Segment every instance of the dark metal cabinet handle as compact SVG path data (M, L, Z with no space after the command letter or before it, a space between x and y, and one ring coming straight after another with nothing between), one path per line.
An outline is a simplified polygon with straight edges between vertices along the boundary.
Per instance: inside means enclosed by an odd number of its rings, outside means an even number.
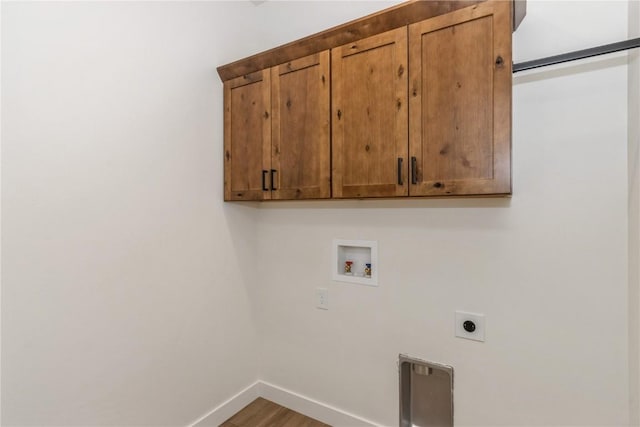
M267 170L263 170L262 173L262 190L265 191L269 191L269 188L267 188L266 183L266 176L269 172Z
M275 181L274 176L277 171L278 170L272 169L271 170L271 174L270 179L271 191L276 190L276 188L274 182Z
M417 184L417 158L415 157L411 157L411 181L413 185Z
M397 161L397 181L398 185L403 185L403 181L402 176L403 178L402 168L403 162L403 158L398 158Z

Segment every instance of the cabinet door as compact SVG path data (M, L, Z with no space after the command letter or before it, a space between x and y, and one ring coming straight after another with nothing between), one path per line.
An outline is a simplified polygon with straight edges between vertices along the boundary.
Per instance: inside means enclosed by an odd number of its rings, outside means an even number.
M329 136L330 105L329 50L306 57L272 68L272 158L271 173L273 180L272 199L313 199L330 197L330 141Z
M224 112L225 122L224 127L225 163L224 180L225 200L261 200L270 198L269 183L271 137L270 72L268 69L227 81L224 85Z
M487 1L476 6L463 9L409 26L410 98L410 161L412 165L410 195L415 196L511 194L511 2L499 1Z
M408 133L407 128L407 28L403 27L336 48L332 50L332 173L334 198L389 197L408 195L407 170Z

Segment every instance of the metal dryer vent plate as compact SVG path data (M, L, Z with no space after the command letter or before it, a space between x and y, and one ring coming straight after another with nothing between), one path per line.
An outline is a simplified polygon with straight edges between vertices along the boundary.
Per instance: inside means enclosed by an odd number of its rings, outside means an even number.
M453 427L453 367L413 358L400 354L398 363L400 382L400 427Z

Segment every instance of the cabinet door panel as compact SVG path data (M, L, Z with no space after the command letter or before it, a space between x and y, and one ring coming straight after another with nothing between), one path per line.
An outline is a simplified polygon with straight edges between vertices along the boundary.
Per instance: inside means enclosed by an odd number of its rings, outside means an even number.
M272 199L309 199L330 197L330 141L329 136L330 105L329 50L272 68L272 105L273 109L272 126L272 168L275 174Z
M339 198L360 197L387 197L408 195L408 186L406 181L407 163L407 35L405 27L342 46L332 50L332 131L333 197Z
M270 97L270 75L269 70L265 70L224 82L225 123L225 200L261 200L270 198L270 191L265 191L263 185L263 179L268 180L268 175L262 172L270 169L270 140L271 136Z
M414 196L481 194L507 194L511 192L510 168L511 90L511 42L510 3L497 1L483 4L409 26L410 46L410 154L416 158L415 184L411 185L410 194Z

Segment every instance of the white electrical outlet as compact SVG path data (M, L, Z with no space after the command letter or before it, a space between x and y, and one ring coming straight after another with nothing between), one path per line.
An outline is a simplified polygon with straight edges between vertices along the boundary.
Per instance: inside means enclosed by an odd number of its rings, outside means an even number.
M327 310L329 309L328 302L328 289L324 288L316 288L315 294L316 298L316 308L320 309Z
M455 313L455 336L457 337L484 342L485 340L485 318L484 314L472 313L457 311Z

